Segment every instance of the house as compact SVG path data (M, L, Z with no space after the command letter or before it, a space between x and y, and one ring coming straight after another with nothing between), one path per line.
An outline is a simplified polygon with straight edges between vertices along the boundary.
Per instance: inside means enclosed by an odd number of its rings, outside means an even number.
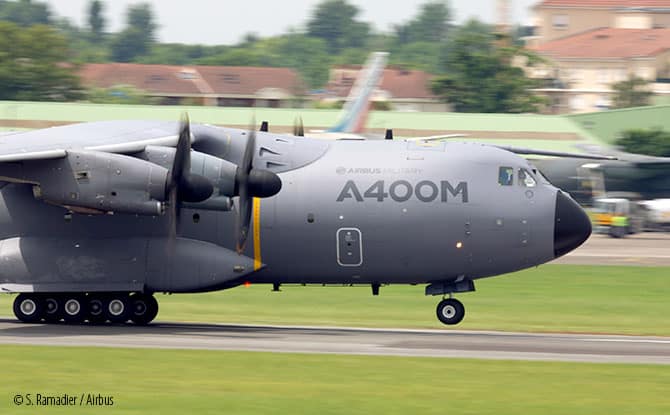
M545 0L536 4L533 8L535 27L535 34L530 41L530 46L535 46L558 39L563 38L596 28L610 27L615 28L645 29L670 27L670 0Z
M130 85L159 100L163 104L174 105L186 103L204 105L248 107L291 107L296 97L304 95L304 87L297 74L292 69L284 68L213 66L193 66L149 65L129 63L96 63L84 65L79 72L83 85L88 87L107 88L119 85Z
M539 16L537 36L532 40L530 48L547 60L545 64L526 69L528 76L543 80L544 86L535 90L538 94L548 97L550 104L547 112L556 113L597 111L611 107L614 93L613 85L632 77L638 77L648 81L650 90L657 96L670 96L670 0L545 0L534 7Z
M383 72L382 78L371 99L373 103L387 103L390 109L401 111L431 111L435 112L448 111L449 107L430 91L430 83L432 76L424 71L399 68L387 67ZM331 70L327 89L330 96L340 100L347 97L362 67L353 65L337 66Z

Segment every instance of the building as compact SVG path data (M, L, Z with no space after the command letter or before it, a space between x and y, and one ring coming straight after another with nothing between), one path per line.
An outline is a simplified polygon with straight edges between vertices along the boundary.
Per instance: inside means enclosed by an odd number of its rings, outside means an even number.
M536 46L556 39L563 38L596 28L610 27L615 28L632 28L637 29L670 28L670 1L666 0L545 0L536 4L533 8L534 15L535 35L530 40L530 46Z
M670 95L670 0L545 0L534 7L536 14L536 35L530 41L531 49L546 59L547 63L527 70L530 77L543 80L544 86L535 91L549 98L548 112L557 113L594 111L611 108L614 84L632 77L639 77L647 80L653 93L659 96Z
M410 70L399 68L387 67L384 71L379 85L373 94L372 103L386 103L390 109L398 111L438 112L450 110L448 104L440 101L430 90L430 83L432 75L420 70ZM333 68L330 73L330 78L327 88L330 98L343 99L347 97L361 68L360 66L347 65Z
M247 107L271 107L276 108L293 106L296 99L304 94L304 87L298 76L292 69L284 68L213 66L191 66L149 65L129 63L84 64L79 73L83 84L88 87L108 88L120 85L129 85L142 91L149 96L157 98L160 103L171 105L184 104Z

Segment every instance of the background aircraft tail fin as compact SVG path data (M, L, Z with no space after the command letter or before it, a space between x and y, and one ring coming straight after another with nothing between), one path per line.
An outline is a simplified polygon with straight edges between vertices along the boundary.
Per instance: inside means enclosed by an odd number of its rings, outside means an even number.
M367 117L369 106L371 96L381 79L388 57L388 52L374 52L370 56L362 70L360 72L347 98L339 119L335 126L328 130L328 132L349 133L361 133L364 127Z

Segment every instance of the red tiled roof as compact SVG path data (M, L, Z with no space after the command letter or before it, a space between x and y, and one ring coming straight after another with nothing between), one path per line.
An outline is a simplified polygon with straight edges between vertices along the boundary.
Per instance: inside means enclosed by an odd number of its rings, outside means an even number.
M534 7L568 7L591 8L670 8L670 0L544 0Z
M424 71L414 70L405 70L389 68L385 70L379 88L389 92L395 98L421 98L426 99L437 98L429 91L429 83L432 76Z
M183 79L178 76L183 67L166 65L147 65L127 63L94 63L84 65L79 72L83 85L106 88L116 85L131 85L139 89L152 93L193 94L201 93L191 80Z
M437 97L432 94L429 88L429 83L432 75L423 71L417 70L408 70L397 68L386 68L383 73L378 89L388 92L392 98L404 99L407 98L430 99L434 99ZM358 73L353 73L349 72L347 75L349 83L345 84L337 81L333 84L329 85L327 89L334 90L337 96L344 97L348 95L354 80ZM337 68L347 70L360 69L360 66L350 65L342 65Z
M217 94L247 95L254 94L258 91L265 88L279 88L284 90L293 95L297 95L303 88L297 75L292 69L287 68L265 67L246 67L224 66L193 66L199 72L204 80L208 83Z
M651 57L670 49L670 29L634 29L600 28L548 42L533 49L537 52L559 58L618 58Z
M128 63L104 63L100 64L85 64L79 72L84 85L107 88L112 86L121 84L130 85L153 94L167 95L171 94L188 95L214 94L219 95L254 95L260 90L266 88L277 88L285 90L291 94L297 94L301 87L300 80L293 70L285 68L202 66L149 65Z

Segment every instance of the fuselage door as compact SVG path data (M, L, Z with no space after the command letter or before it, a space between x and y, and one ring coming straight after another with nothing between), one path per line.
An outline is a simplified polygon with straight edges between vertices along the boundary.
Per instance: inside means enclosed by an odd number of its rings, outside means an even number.
M362 265L363 260L363 252L361 231L356 228L341 228L336 232L337 261L340 266L354 267Z

